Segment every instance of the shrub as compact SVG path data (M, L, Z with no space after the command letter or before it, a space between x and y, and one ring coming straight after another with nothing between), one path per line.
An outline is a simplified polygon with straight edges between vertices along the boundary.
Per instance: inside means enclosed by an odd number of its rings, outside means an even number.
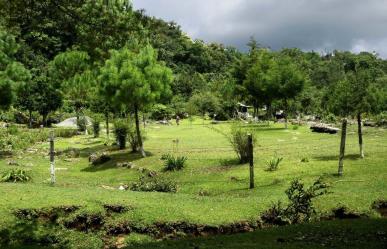
M26 182L31 180L31 178L27 172L25 170L21 169L11 169L3 173L1 177L1 182Z
M278 169L279 165L283 159L282 157L279 157L276 155L271 158L271 159L267 161L267 169L265 170L270 171L276 171Z
M316 212L312 202L313 199L319 196L326 194L329 186L325 183L319 178L309 188L305 188L303 183L299 180L292 181L291 185L285 192L289 200L288 206L284 207L279 203L274 205L269 209L262 214L261 219L267 223L272 224L281 225L289 223L293 224L298 223L309 221Z
M248 140L248 133L240 127L238 126L233 126L231 130L230 142L233 147L234 150L238 156L241 164L246 163L249 161ZM253 143L255 142L255 138L253 136Z
M309 162L309 158L307 157L303 157L302 159L301 157L301 162L304 163L308 163Z
M56 128L54 129L55 137L70 138L78 134L78 130L77 129L61 128Z
M87 120L85 116L80 116L78 120L77 121L77 126L79 130L79 131L84 132L86 131L87 127Z
M126 140L128 133L129 128L127 122L124 120L117 120L114 124L114 131L116 138L116 140L118 144L120 149L125 149L126 147Z
M281 225L285 225L290 224L290 221L287 216L281 202L276 202L278 203L274 203L269 209L264 212L261 216L262 221L268 224Z
M170 154L164 154L161 158L163 161L164 159L164 171L175 171L183 169L187 160L187 157L183 156L176 156L176 157Z
M381 114L375 116L375 120L377 125L380 126L387 126L387 112L384 112L380 113Z
M100 129L100 121L98 119L94 119L92 122L92 123L94 138L98 138L99 137Z
M173 113L171 109L166 106L162 104L157 104L152 107L151 118L154 120L158 120L169 119L171 118Z
M325 115L323 119L323 121L327 123L331 123L333 124L337 122L337 120L336 116L330 113L326 115Z
M292 128L294 130L298 130L299 129L299 125L293 125Z
M9 125L8 128L8 133L11 135L17 135L19 132L19 130L17 126L15 125Z
M147 192L167 192L176 193L177 191L177 185L175 182L165 179L161 177L155 177L144 176L140 177L139 181L134 183L130 186L130 190L134 191Z

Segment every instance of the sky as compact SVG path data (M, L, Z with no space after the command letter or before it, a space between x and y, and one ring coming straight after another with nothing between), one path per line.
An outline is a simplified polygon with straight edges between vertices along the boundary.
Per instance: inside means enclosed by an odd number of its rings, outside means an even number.
M286 47L291 48L296 47L306 51L330 52L335 49L357 52L366 51L378 53L382 58L387 58L387 0L133 0L134 9L145 9L147 14L169 21L174 21L179 24L184 32L194 39L199 39L209 42L216 42L246 50L246 44L252 35L261 44L276 50Z

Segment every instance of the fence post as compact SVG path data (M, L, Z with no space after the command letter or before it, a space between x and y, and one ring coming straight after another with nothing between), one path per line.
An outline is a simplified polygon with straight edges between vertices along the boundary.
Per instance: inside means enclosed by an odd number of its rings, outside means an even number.
M56 180L55 175L55 163L54 159L55 155L54 146L54 131L51 131L50 134L50 140L49 138L50 146L50 170L51 180L51 184L55 184Z
M248 134L248 144L249 162L250 180L250 189L253 189L254 187L254 158L253 147L253 143L252 134Z

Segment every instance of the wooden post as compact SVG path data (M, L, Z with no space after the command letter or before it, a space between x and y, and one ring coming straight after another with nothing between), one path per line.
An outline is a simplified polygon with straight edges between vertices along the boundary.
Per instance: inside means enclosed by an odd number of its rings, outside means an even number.
M359 141L360 153L361 158L364 158L364 152L363 143L362 128L362 124L361 115L359 112L357 116L358 128L358 137Z
M254 169L253 148L253 143L252 134L248 134L248 144L249 162L250 180L250 189L253 189L254 187Z
M55 154L54 147L54 131L51 131L50 134L50 140L49 138L50 144L50 168L51 180L51 184L55 184L56 180L55 175L55 163L54 158Z
M343 175L343 168L344 160L345 150L346 136L347 124L347 120L345 117L342 122L342 129L341 138L340 149L339 164L338 171L338 175L341 176Z

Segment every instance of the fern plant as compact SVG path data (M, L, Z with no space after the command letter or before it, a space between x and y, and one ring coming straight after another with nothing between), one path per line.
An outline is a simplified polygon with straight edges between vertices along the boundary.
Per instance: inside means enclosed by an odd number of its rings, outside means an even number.
M27 172L25 170L21 169L12 169L3 173L0 180L2 182L26 182L31 180L31 178Z
M180 170L184 168L187 160L188 158L184 156L176 156L176 157L170 154L163 154L161 158L164 162L164 171L175 171Z
M278 169L279 165L283 159L282 157L278 157L275 155L274 157L267 161L267 171L276 171Z

